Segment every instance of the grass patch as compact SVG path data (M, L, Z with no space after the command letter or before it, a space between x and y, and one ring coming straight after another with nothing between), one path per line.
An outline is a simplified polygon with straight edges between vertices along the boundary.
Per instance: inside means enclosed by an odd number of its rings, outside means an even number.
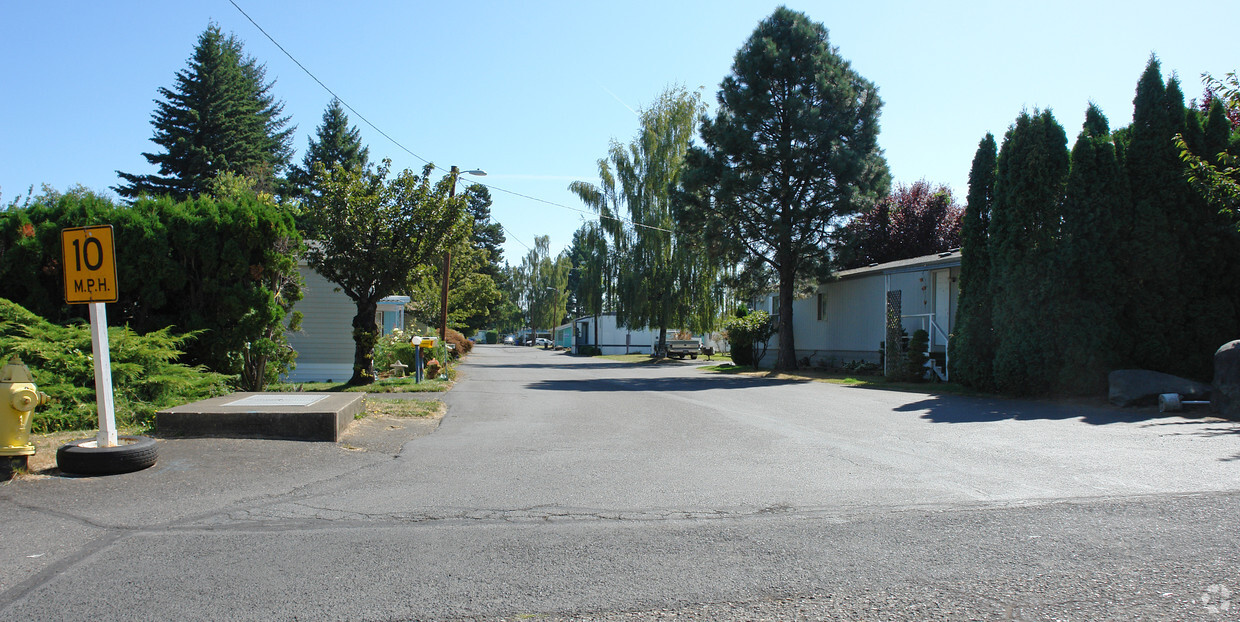
M424 418L440 416L445 410L444 402L437 400L400 400L366 399L363 414L357 418L368 416L379 416L403 418Z
M449 390L453 383L449 380L424 380L420 383L416 383L414 377L381 379L372 384L359 386L351 386L345 383L325 382L283 383L268 385L266 391L285 392L303 391L312 392L355 392L378 393L431 392L443 392Z
M633 364L655 364L659 360L649 354L642 354L615 355L601 355L594 358L599 358Z

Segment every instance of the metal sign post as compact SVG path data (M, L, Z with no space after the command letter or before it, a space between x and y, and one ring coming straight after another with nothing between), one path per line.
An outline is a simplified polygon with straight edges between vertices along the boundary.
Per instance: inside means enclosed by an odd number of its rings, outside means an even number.
M118 301L117 275L112 225L97 226L62 229L62 253L66 300L70 304L89 304L97 407L99 426L96 443L100 447L114 447L118 445L108 339L105 303Z

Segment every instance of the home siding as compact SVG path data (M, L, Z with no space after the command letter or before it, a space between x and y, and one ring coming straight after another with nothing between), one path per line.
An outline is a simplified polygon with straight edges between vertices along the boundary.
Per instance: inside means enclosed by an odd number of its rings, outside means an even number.
M959 266L930 265L889 272L875 272L823 283L810 296L793 302L793 324L797 360L803 362L808 356L811 365L837 365L857 360L877 363L880 359L880 344L885 341L886 291L902 291L902 316L934 314L934 272L946 270L949 278L949 302L948 325L941 328L949 334L954 328L958 291ZM928 329L928 320L922 317L903 318L902 326L910 334L919 329ZM760 364L765 367L773 366L778 353L778 334L769 341L769 349ZM818 320L818 296L824 292L827 298L825 319ZM935 343L935 350L943 350L941 339Z
M295 369L288 375L287 380L293 382L333 381L344 382L352 376L354 348L352 336L352 319L356 312L356 306L348 296L336 291L337 286L306 266L299 266L299 271L304 281L304 298L296 304L295 309L303 314L302 327L300 332L288 334L289 345L298 353Z
M608 355L642 353L649 354L653 352L653 347L658 335L657 331L646 329L631 330L626 328L616 327L615 315L604 315L600 317L592 316L575 320L574 325L584 333L583 339L580 343L584 345L599 345L602 354ZM598 332L598 344L594 344L594 322L599 321ZM629 342L626 348L626 337Z

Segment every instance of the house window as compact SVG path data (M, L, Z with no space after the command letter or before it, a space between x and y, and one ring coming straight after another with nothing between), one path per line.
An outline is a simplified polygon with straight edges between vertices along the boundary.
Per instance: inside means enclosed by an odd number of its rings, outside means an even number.
M771 302L771 315L778 318L780 310L780 303L779 296L777 295L772 297Z
M817 319L820 321L827 321L827 296L826 292L821 292L817 294Z

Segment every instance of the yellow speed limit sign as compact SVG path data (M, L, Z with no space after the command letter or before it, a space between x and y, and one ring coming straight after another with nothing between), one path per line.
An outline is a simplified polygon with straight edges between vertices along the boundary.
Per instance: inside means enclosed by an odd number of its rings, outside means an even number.
M118 290L113 230L111 224L85 227L69 228L62 230L62 249L66 299L68 304L117 302Z

